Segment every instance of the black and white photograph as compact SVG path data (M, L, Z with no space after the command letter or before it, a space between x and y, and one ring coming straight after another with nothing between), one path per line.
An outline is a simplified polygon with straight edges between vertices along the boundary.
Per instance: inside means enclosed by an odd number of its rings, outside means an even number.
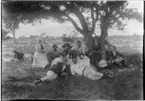
M143 100L143 44L144 30L143 26L144 18L144 0L120 0L122 1L114 0L84 0L86 1L78 0L72 1L66 0L62 1L48 0L2 0L1 3L1 101L27 99L36 100Z

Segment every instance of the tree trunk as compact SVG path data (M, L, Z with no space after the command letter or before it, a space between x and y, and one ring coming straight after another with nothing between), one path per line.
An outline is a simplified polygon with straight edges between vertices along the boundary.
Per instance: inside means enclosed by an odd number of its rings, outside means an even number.
M89 49L91 50L92 49L93 39L92 35L88 36L85 36L85 38L87 42L86 44Z
M14 29L12 32L13 36L13 41L15 45L16 43L15 33Z
M104 50L105 48L105 39L107 35L108 37L108 21L106 19L108 18L104 17L101 19L101 27L100 25L101 29L101 35L100 39L101 43L100 41L101 45L101 50Z

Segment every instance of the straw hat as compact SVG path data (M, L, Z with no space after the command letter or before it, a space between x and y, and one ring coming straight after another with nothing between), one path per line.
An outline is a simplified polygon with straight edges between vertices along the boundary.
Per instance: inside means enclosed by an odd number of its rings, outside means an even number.
M69 43L65 43L63 46L62 44L62 48L65 48L67 45L67 47L72 48L72 47Z
M59 47L55 44L53 44L52 48L57 47L55 48Z

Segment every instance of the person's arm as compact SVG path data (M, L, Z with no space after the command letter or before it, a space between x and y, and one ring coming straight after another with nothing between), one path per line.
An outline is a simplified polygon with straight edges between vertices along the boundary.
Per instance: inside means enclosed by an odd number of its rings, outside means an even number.
M55 65L59 62L61 62L59 58L57 58L52 61L51 66Z
M45 53L45 50L40 48L40 52L42 53Z

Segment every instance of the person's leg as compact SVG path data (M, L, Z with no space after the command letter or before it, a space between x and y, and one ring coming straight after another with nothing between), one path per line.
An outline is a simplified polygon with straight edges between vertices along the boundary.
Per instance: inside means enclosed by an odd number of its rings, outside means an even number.
M51 64L49 63L43 68L50 68Z
M43 77L39 79L34 81L35 86L36 85L47 80L50 81L51 81L57 78L58 75L52 71L48 71L46 76Z
M92 67L88 67L84 72L84 76L92 80L97 80L101 78L102 76L103 78L103 73L98 72L93 69Z
M104 74L99 72L96 72L95 75L92 75L93 80L98 80L102 78Z
M52 71L48 71L47 74L47 76L41 78L42 81L49 80L47 81L51 81L57 78L58 75Z
M91 74L86 75L86 77L92 80L98 80L102 78L103 77L103 73L97 72L97 73L93 75L94 74L89 73Z

